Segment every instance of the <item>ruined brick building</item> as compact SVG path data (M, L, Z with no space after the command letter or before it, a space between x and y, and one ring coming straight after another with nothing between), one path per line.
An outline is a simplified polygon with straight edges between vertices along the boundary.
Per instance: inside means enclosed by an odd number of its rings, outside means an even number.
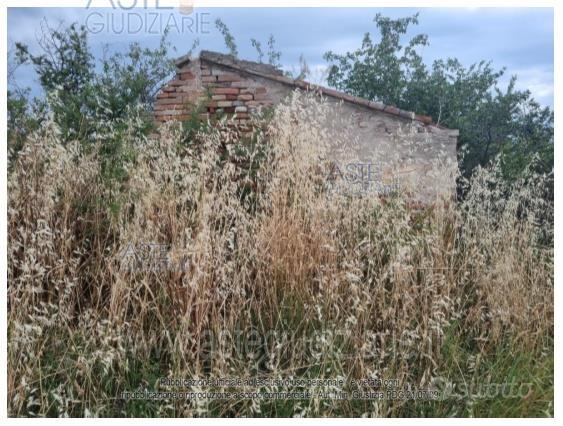
M434 167L438 161L452 165L457 164L456 156L457 130L447 129L433 123L432 118L353 96L334 90L287 77L278 69L270 65L237 59L232 56L203 50L198 58L182 57L176 61L178 70L175 78L166 84L157 96L154 109L155 119L159 122L190 119L195 112L202 121L220 114L229 116L237 125L244 127L253 113L264 107L274 106L295 90L313 91L335 105L333 116L327 118L326 126L336 133L346 131L358 140L364 162L375 156L394 158L394 173L399 174L404 182L419 190L423 199L444 191L451 192L454 184L453 177L437 174Z

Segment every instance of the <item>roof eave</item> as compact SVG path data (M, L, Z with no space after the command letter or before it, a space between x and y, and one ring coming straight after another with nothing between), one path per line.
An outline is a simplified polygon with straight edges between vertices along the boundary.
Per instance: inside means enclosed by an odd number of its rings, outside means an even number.
M219 54L215 52L202 51L200 55L200 60L226 67L245 73L253 75L305 90L313 90L323 95L335 98L351 104L362 106L372 110L379 111L397 117L413 121L417 121L427 126L431 126L444 130L448 130L457 135L457 130L447 128L432 122L432 117L404 110L378 102L371 101L329 88L311 83L303 80L292 79L282 75L275 75L241 67L233 56ZM180 68L191 60L191 55L184 55L175 61L176 65ZM225 56L229 60L222 61L220 56Z
M191 53L186 55L184 55L174 60L176 67L180 68L191 61L192 59Z

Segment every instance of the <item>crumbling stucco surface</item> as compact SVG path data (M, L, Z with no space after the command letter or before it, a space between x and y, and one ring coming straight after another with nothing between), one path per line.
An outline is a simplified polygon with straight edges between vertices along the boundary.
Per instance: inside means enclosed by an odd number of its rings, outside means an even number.
M169 82L157 96L154 113L156 121L187 120L195 115L202 120L211 119L219 114L229 116L233 122L243 130L247 129L251 115L262 108L271 107L281 103L295 90L313 92L333 106L326 116L326 126L337 140L349 141L347 155L335 154L333 158L337 171L345 171L350 164L356 164L356 170L369 168L368 179L379 183L378 190L395 185L408 192L413 200L427 202L444 195L453 195L455 188L455 172L457 168L457 155L456 148L458 131L444 128L432 123L431 118L348 95L340 92L285 77L280 71L269 65L239 60L227 55L211 52L202 52L199 58L182 58L177 61L178 71L176 78Z

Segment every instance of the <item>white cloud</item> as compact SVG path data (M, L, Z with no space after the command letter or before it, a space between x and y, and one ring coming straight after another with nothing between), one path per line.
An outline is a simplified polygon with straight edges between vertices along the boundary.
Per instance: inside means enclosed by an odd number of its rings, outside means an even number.
M210 30L208 34L171 34L170 40L177 49L177 55L183 54L198 35L201 49L225 50L223 40L212 24L216 17L221 17L231 29L237 41L241 57L252 59L256 56L249 42L252 37L262 40L264 48L268 35L273 34L276 40L276 49L282 52L282 61L288 69L298 69L298 57L303 53L313 71L311 80L324 84L326 64L323 59L323 54L330 50L341 53L359 48L365 31L371 32L376 40L378 35L373 19L377 11L392 17L408 16L420 10L419 25L409 30L409 35L421 33L428 34L430 43L424 50L424 58L428 63L437 58L457 57L466 66L481 60L492 60L495 68L507 67L505 83L511 74L519 74L518 89L529 89L540 103L553 106L553 10L534 8L527 9L469 8L377 9L330 9L260 9L195 9L196 12L209 12ZM8 13L8 38L12 41L22 41L34 48L36 41L36 31L43 16L47 16L53 25L62 20L68 23L75 21L83 22L89 10L82 8L67 9L63 8L9 8ZM160 37L148 34L120 35L105 33L91 34L90 41L95 54L100 54L102 43L107 43L114 49L123 49L130 41L137 41L148 46L156 46Z
M506 70L508 71L503 81L503 88L507 85L511 75L517 75L516 88L522 90L529 90L533 96L540 104L553 107L554 97L553 70L532 66L532 67L513 70Z

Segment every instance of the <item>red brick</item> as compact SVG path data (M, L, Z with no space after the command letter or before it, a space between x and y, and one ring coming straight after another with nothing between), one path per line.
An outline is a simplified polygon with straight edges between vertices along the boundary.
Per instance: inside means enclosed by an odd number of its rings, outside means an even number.
M239 96L238 94L238 99L244 101L249 101L254 99L252 98L254 98L252 94L240 94Z
M224 95L226 96L226 100L234 101L237 100L237 95L233 94L226 94L228 95Z
M218 75L217 77L217 81L222 82L234 82L241 81L241 79L239 76L232 74L226 74L222 75Z
M217 94L235 94L235 95L239 93L239 89L238 88L234 88L226 87L224 88L218 88L214 89L214 93Z
M269 96L266 94L255 94L254 97L255 100L260 101L269 100Z
M182 72L180 75L180 79L183 80L190 80L195 78L195 75L190 71L186 71L188 72Z
M176 92L188 93L193 94L199 96L201 95L201 91L197 90L195 86L190 83L189 84L186 80L187 85L181 86L178 87Z
M155 112L155 116L170 116L181 115L181 111L171 110L166 110L162 111L157 111Z
M172 104L181 103L182 101L182 97L172 97L174 98L170 98L162 99L158 100L158 104L163 105L168 105Z
M391 106L386 106L383 111L394 115L398 115L400 110L398 108Z
M431 124L432 122L432 117L424 115L420 115L416 114L415 117L415 119L424 123L425 124Z

